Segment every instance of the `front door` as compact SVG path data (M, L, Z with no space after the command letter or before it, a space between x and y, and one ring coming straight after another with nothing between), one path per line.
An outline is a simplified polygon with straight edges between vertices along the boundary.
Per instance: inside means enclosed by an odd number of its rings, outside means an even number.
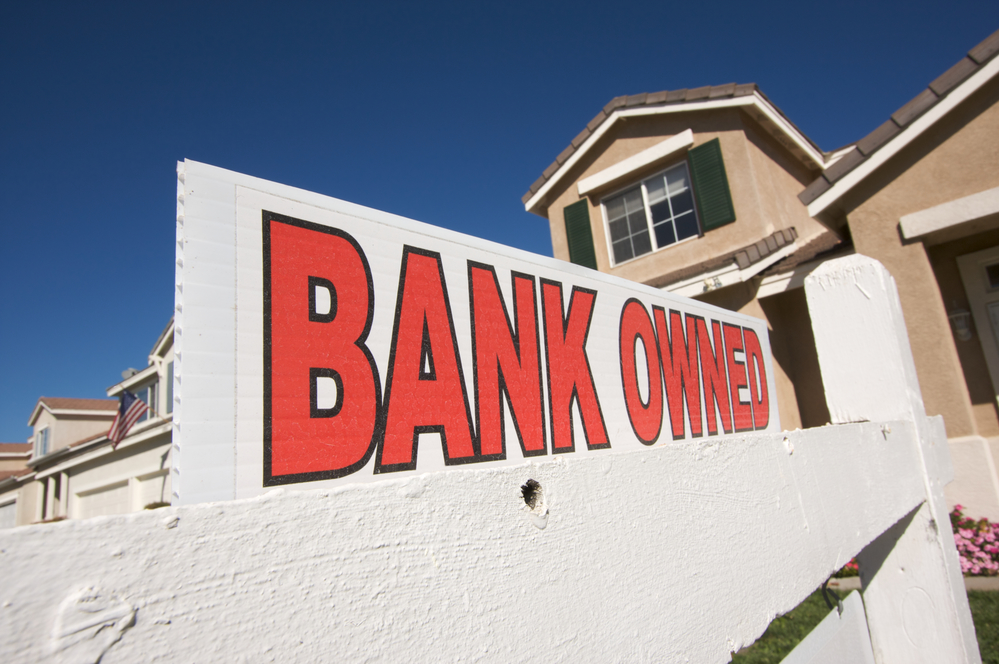
M994 389L994 393L999 400L999 246L965 255L956 258L965 290L968 296L975 327L984 353Z

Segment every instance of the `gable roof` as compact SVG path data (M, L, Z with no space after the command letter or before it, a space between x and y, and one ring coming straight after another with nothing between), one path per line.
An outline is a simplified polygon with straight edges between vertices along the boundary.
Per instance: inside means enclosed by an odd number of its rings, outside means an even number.
M28 420L28 426L32 426L44 409L55 414L101 415L114 414L118 408L118 400L40 397Z
M967 55L930 83L929 86L891 115L888 120L854 145L840 160L830 166L798 196L801 202L807 205L810 216L817 217L862 179L926 130L955 106L988 81L999 72L999 59L994 58L999 51L999 31L996 31L970 51Z
M160 334L153 346L149 356L163 356L168 348L172 345L173 339L174 318L172 315L166 326Z
M838 153L824 153L764 95L755 83L741 84L730 83L723 85L615 97L602 109L544 171L522 198L526 210L539 214L544 204L544 195L618 119L631 116L686 112L737 106L756 106L764 124L769 124L771 131L783 134L787 140L782 141L798 158L821 168L826 168L838 157Z

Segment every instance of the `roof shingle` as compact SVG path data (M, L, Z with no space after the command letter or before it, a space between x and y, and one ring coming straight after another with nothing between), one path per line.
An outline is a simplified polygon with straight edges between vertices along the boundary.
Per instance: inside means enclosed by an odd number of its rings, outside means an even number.
M755 83L742 84L729 83L717 86L705 86L693 89L684 89L615 97L601 110L544 171L541 177L536 180L522 198L522 202L526 203L536 193L579 148L611 115L615 109L681 103L697 100L747 96L759 91Z
M42 397L38 400L50 409L110 411L116 411L118 408L118 400L100 399L60 398L48 397Z
M797 197L803 204L808 205L830 188L817 183L823 180L832 184L858 166L915 120L941 101L962 82L980 69L999 52L999 31L996 31L973 49L963 58L938 77L925 89L892 114L891 118L861 140L856 145L859 158L852 152L828 168Z

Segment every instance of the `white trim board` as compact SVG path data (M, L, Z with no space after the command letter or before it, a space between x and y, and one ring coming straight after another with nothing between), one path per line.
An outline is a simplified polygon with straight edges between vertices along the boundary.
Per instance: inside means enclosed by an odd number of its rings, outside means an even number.
M131 388L158 374L157 367L153 364L144 369L112 386L106 389L106 394L110 397L114 397ZM112 415L116 414L112 411Z
M617 121L623 118L736 107L753 106L786 134L792 142L796 145L822 169L829 166L823 154L819 151L788 121L766 100L758 93L746 96L658 106L639 107L615 110L580 146L539 190L525 203L525 211L537 213L536 209L545 196L561 178L563 174L569 171L614 125Z
M840 179L829 189L808 205L808 212L811 217L816 218L836 201L888 160L921 135L943 117L980 88L999 72L999 58L995 58L988 63L879 149L870 157Z
M615 183L630 176L638 170L651 166L681 151L688 149L694 142L693 133L690 128L601 171L578 182L577 187L580 198L592 192Z
M662 288L663 291L686 297L693 297L722 288L740 283L745 283L765 269L800 248L795 241L782 247L743 270L733 263L689 278Z
M82 448L83 451L62 461L58 461L52 466L43 470L36 470L36 479L43 479L98 458L144 443L154 438L171 432L172 424L171 420L163 420L147 429L127 437L114 449L109 445L107 438L98 439ZM164 444L168 443L170 439L165 439Z
M961 198L901 217L900 226L903 236L907 239L914 239L938 231L947 229L991 215L999 213L999 187L997 187Z

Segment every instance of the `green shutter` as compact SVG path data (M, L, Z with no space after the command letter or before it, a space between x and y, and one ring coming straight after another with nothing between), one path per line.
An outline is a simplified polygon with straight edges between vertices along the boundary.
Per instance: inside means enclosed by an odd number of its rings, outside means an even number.
M716 138L689 151L688 156L693 187L700 215L702 230L706 232L735 221L736 216L729 188L719 140Z
M597 268L590 223L588 201L585 199L564 208L565 225L570 259L573 263L595 269Z

